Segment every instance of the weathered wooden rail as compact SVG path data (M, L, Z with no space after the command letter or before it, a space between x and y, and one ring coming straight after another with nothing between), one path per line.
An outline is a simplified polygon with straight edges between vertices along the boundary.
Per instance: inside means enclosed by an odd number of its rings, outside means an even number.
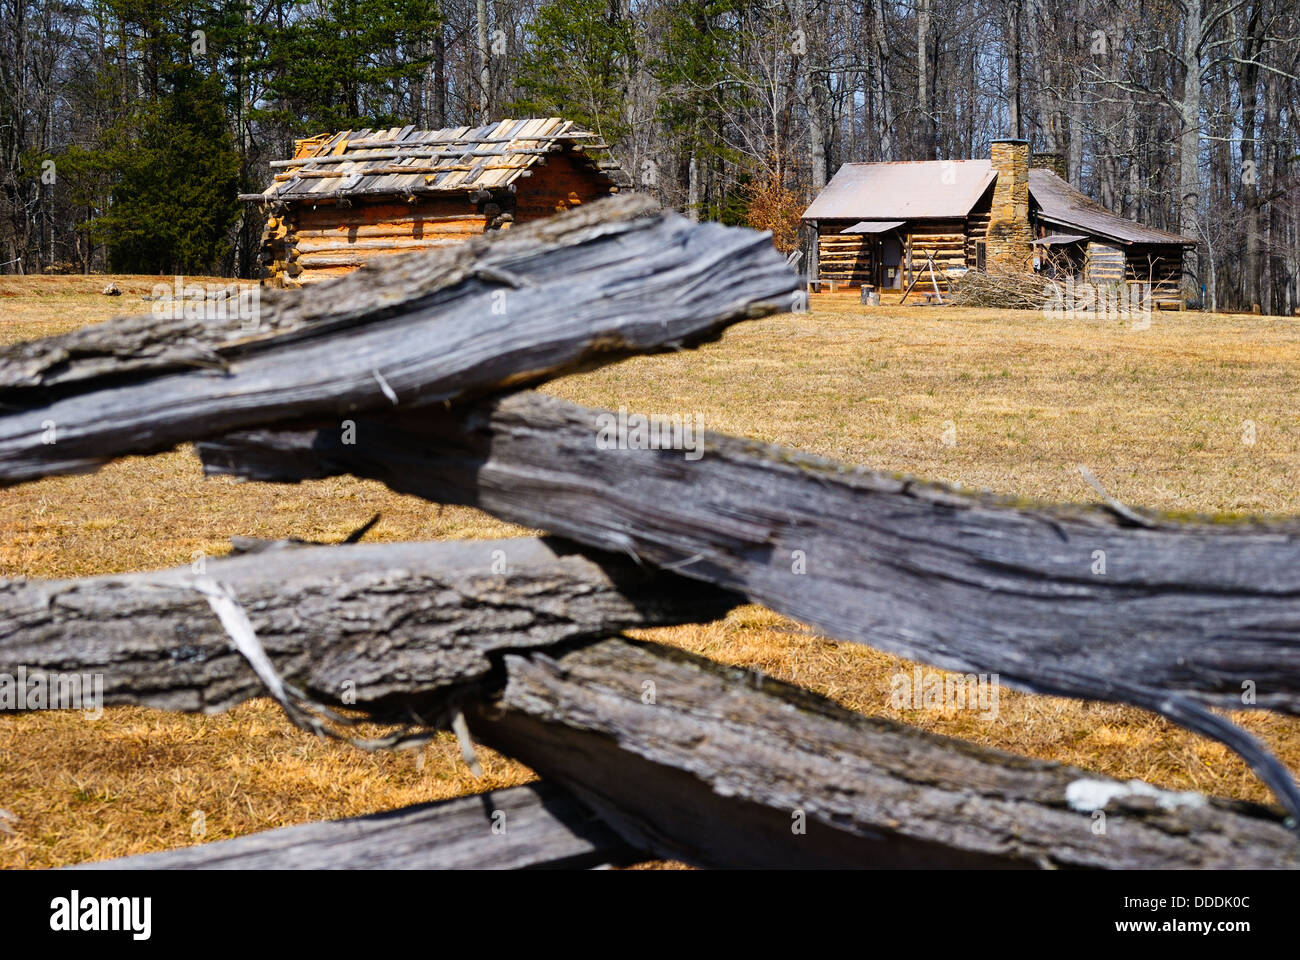
M0 581L0 662L56 673L74 662L79 672L104 674L104 705L133 704L180 711L219 712L266 692L260 678L236 649L196 583L206 579L224 585L237 597L279 673L313 698L337 701L345 688L361 709L378 716L392 698L397 716L407 715L422 701L437 712L439 701L487 679L504 652L547 647L567 641L600 638L618 629L714 620L742 599L722 590L683 589L679 576L637 566L626 557L578 552L533 538L475 542L363 544L341 547L268 543L249 553L206 561L202 576L189 565L171 570L65 581Z
M1228 744L1246 759L1293 812L1300 810L1300 796L1288 771L1245 732L1205 707L1243 707L1243 684L1250 684L1254 705L1294 713L1300 708L1300 528L1293 524L1223 529L1223 525L1139 523L1100 509L1028 508L727 437L706 434L703 457L693 462L672 451L598 450L592 440L600 413L533 393L453 409L359 424L356 444L341 444L337 428L243 432L198 447L208 470L284 482L345 472L382 480L394 489L433 500L474 505L500 516L733 590L845 640L854 640L957 672L998 673L1002 681L1025 690L1138 705ZM1106 558L1106 576L1093 575L1099 549Z
M339 709L405 726L389 743L448 725L525 762L544 777L542 785L114 862L114 867L587 866L661 855L716 866L1300 867L1300 843L1278 810L1155 789L973 746L846 711L806 691L616 633L625 628L709 621L741 602L756 601L844 638L962 673L993 673L1023 689L1139 705L1231 745L1253 765L1294 818L1300 799L1288 770L1213 706L1300 712L1300 525L1180 523L1123 509L1032 507L881 474L743 440L708 434L699 460L671 450L597 449L598 412L520 390L545 378L636 353L682 348L715 337L730 322L787 308L800 283L760 234L686 222L623 199L461 247L391 262L297 296L268 296L258 324L132 318L0 351L0 483L16 483L196 440L207 470L280 483L349 472L440 503L465 503L561 537L453 544L252 545L204 567L68 581L0 583L0 670L101 672L107 702L215 712L270 688L297 723L310 716L347 724Z

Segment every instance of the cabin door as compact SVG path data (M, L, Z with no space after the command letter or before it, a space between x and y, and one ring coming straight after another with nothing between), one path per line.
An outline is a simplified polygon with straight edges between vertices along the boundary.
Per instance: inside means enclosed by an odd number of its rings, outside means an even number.
M900 289L901 277L901 268L902 244L896 232L892 230L882 238L877 283L880 289Z

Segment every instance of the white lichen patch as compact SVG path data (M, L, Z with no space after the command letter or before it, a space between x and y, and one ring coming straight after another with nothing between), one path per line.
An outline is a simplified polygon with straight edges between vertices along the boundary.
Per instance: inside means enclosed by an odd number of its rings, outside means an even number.
M1172 810L1181 807L1198 807L1206 805L1205 797L1195 792L1179 792L1163 790L1136 779L1125 782L1091 779L1079 779L1067 785L1065 798L1068 805L1076 811L1088 813L1105 808L1110 802L1126 797L1141 797L1152 798L1163 810Z

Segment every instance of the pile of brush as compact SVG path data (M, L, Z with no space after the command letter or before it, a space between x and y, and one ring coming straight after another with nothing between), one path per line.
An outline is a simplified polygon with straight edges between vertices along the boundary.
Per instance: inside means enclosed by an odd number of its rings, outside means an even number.
M1015 309L1042 309L1051 298L1051 280L1039 274L1026 271L991 270L987 271L970 270L951 282L948 300L952 304L964 306Z

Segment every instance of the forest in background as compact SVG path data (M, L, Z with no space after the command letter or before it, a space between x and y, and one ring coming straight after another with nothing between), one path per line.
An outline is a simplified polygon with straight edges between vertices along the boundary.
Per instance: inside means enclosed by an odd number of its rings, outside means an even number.
M269 161L290 156L295 138L348 128L469 125L508 116L555 115L574 119L608 141L639 187L688 215L772 229L780 247L794 248L802 209L844 161L987 158L990 139L1025 136L1036 151L1062 153L1072 183L1117 213L1197 239L1185 282L1209 306L1291 315L1300 304L1300 6L1293 0L900 0L252 0L0 0L0 272L116 272L256 275L262 215L234 199L269 183Z

